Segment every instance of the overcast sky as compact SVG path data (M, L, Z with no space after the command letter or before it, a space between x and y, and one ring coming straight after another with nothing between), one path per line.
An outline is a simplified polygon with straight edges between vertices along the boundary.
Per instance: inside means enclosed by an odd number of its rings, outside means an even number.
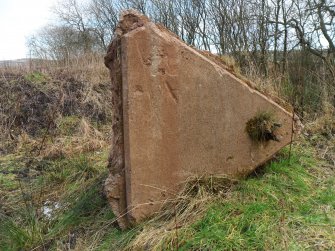
M50 21L52 21L52 15L50 14L50 10L57 1L55 0L0 0L0 60L13 59L18 59L28 57L28 52L26 48L26 37L43 26Z

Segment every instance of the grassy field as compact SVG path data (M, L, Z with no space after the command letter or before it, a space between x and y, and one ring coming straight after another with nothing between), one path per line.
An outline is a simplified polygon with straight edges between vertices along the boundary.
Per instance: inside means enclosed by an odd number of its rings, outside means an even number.
M0 158L1 167L0 182L1 193L0 244L1 250L97 250L256 250L333 250L335 246L335 181L334 170L325 162L316 159L310 147L295 146L290 161L288 157L288 149L284 149L272 162L259 169L244 181L227 183L226 179L217 179L212 183L210 179L192 186L192 193L183 194L174 202L177 209L168 214L164 211L159 215L137 227L123 232L117 229L114 217L106 201L103 191L103 182L106 176L107 149L101 151L79 155L69 158L50 160L33 160L19 154L8 155Z
M134 228L124 231L119 230L104 193L103 185L108 172L107 168L110 134L111 101L107 78L87 81L73 78L72 73L54 72L49 73L7 74L0 78L0 128L3 132L0 136L0 250L227 250L335 250L335 169L334 164L335 128L334 115L320 117L307 125L303 134L295 143L290 154L286 147L268 163L243 180L233 181L223 177L205 177L188 181L184 190L175 200L166 202L161 212Z
M334 174L331 170L327 170L311 157L307 151L305 152L295 152L290 162L284 155L278 162L273 162L265 167L261 174L256 174L241 182L223 199L213 203L205 214L204 217L187 228L180 250L304 250L308 249L323 250L330 250L335 247L335 179Z

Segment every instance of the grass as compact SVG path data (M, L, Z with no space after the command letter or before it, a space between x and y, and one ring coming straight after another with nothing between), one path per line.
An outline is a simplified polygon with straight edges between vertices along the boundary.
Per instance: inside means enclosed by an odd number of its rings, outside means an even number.
M103 185L107 172L106 168L107 151L99 153L91 153L65 159L32 161L15 155L1 159L2 169L9 170L7 175L0 176L5 181L0 183L1 191L1 198L4 198L3 205L0 209L0 250L29 250L35 248L56 250L58 248L63 249L71 242L77 242L92 236L98 239L103 237L106 230L99 235L99 230L114 221L114 216L111 211L103 192ZM15 175L24 169L28 162L30 172L23 177ZM10 173L13 163L16 163L15 173ZM44 211L46 207L52 209L48 216ZM70 241L68 236L74 236Z
M150 250L178 250L309 250L332 250L335 246L335 179L334 172L327 173L325 168L320 168L320 163L312 157L310 148L306 150L300 149L295 151L289 161L287 150L283 151L278 160L270 163L250 177L233 186L230 190L223 195L213 195L209 203L203 202L205 213L199 213L198 219L182 213L176 215L174 220L162 221L144 229L130 246L130 250L135 247L139 249L152 245ZM175 230L170 234L159 235L163 230L168 231L166 226L176 220L178 224L182 222L182 227ZM199 196L197 199L202 199L207 196Z
M238 182L219 177L198 178L188 183L184 191L175 200L167 202L162 211L154 217L131 229L120 231L115 224L115 218L108 204L103 191L103 183L107 174L108 147L111 135L109 134L112 111L112 99L109 72L103 65L102 55L86 55L65 67L51 62L34 62L36 71L21 66L16 69L0 69L1 102L0 137L0 250L203 250L335 250L335 171L314 156L315 150L331 164L334 160L334 110L331 104L323 117L318 118L308 126L306 132L314 150L308 145L294 147L292 157L289 161L286 148L275 159L246 179ZM251 67L242 71L257 83L257 89L271 97L289 110L287 106L275 97L279 95L289 101L295 92L290 77L272 75L266 79ZM265 140L264 129L269 130L269 124L263 122L275 122L271 115L263 113L252 124L258 131L250 130L255 141ZM313 99L304 99L307 113L325 109L324 104L320 105L320 88L311 82L310 87L317 87L315 92L306 91L306 97L315 94ZM240 71L231 58L223 58L228 70L238 75Z
M315 158L311 148L296 146L289 161L288 156L288 149L284 149L274 161L259 169L245 180L232 182L223 177L209 177L190 182L182 195L165 206L164 210L155 217L132 229L122 231L115 227L115 217L111 211L103 192L103 183L106 177L107 148L101 152L91 152L70 157L53 159L30 159L23 155L17 154L8 155L0 158L1 170L8 170L0 174L0 189L2 203L0 209L0 250L67 250L71 247L77 250L177 250L215 250L332 250L335 246L335 181L334 170L321 166L326 164ZM52 212L48 215L42 211L46 208L50 208ZM29 166L29 173L25 171Z
M51 68L42 72L34 71L2 72L0 82L4 93L0 103L2 108L0 116L5 119L0 124L0 128L4 132L0 137L0 250L66 250L71 247L87 249L91 246L97 247L102 242L105 235L109 234L110 227L118 232L113 226L115 220L103 191L103 184L107 174L107 168L111 107L108 74L93 83L67 72ZM17 101L20 96L20 106L16 109ZM23 121L15 121L16 117Z
M268 112L261 112L247 122L246 127L246 131L252 140L256 142L260 142L267 141L272 137L273 140L275 137L274 133L278 126L280 126L279 124L275 122L274 116L272 113Z
M116 227L115 218L107 202L103 189L103 184L107 174L108 147L111 135L108 133L110 129L111 103L108 84L100 84L101 80L97 79L94 85L64 76L55 76L51 74L28 73L23 77L19 74L1 81L6 96L11 97L9 104L4 97L1 102L8 108L4 114L11 121L21 116L23 111L35 111L24 116L32 119L24 123L25 131L20 127L21 123L16 127L7 127L8 123L2 123L0 127L5 129L0 142L0 250L184 250L333 250L335 246L335 171L314 156L315 149L331 164L334 159L334 127L333 112L310 125L306 130L311 145L295 146L290 160L285 149L271 162L244 180L238 182L229 180L225 177L201 177L188 182L183 192L175 200L169 201L156 216L127 231L121 231ZM261 125L261 133L255 133L255 140L264 140L263 129L268 133L269 123L263 128L264 122L274 122L270 115L264 114L252 124ZM17 92L15 88L23 90L22 94L27 96L22 111L13 114ZM47 107L61 107L50 128L46 122L49 113ZM61 106L54 100L48 98L64 95L65 99ZM55 87L58 94L54 94Z
M60 119L59 119L57 128L58 128L60 134L69 136L74 135L75 135L76 131L77 130L78 130L80 123L80 118L74 115L70 116L65 116Z
M25 79L33 83L40 84L46 83L48 81L48 77L42 73L37 71L35 71L25 75Z

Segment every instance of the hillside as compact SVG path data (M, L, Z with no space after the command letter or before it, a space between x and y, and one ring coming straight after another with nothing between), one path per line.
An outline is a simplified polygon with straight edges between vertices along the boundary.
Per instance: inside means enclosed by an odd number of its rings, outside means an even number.
M103 191L103 183L106 178L108 154L110 146L111 105L110 82L107 71L99 60L84 64L78 63L67 68L52 66L37 67L33 70L14 68L0 69L0 84L0 246L1 250L280 250L332 250L335 246L335 172L334 165L335 125L333 112L309 120L301 137L290 147L284 149L268 163L242 181L228 180L223 177L204 177L189 181L177 199L167 202L160 213L138 226L125 231L120 231Z

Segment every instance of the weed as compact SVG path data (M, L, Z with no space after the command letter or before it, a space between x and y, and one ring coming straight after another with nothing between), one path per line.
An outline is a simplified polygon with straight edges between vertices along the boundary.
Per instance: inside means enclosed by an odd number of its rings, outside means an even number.
M25 74L25 79L33 83L38 84L45 84L47 82L48 78L47 76L40 72L35 71L35 72L30 73L26 75Z
M82 120L77 116L73 115L71 116L66 116L59 119L56 123L57 123L57 127L61 135L72 136L70 135L75 135L77 131L80 124L80 120Z
M19 250L25 247L28 242L29 238L27 232L16 224L14 223L12 219L0 213L0 249L3 250Z
M270 140L278 140L275 134L275 132L280 126L280 124L276 122L273 114L269 112L261 112L247 122L246 126L246 130L252 140L256 142L262 142Z
M87 156L83 155L78 156L73 158L56 160L52 162L52 166L49 171L46 172L47 178L51 183L74 182L83 179L89 179L95 177L99 172L94 166Z
M18 188L18 187L15 181L15 175L11 173L12 174L4 174L0 173L0 187L4 187L4 189L9 190L13 190Z
M0 250L28 250L36 248L46 249L67 248L70 242L74 245L91 245L90 241L85 243L85 239L94 237L99 243L108 230L107 225L111 226L114 221L114 217L102 191L104 181L106 177L107 151L100 153L92 153L84 155L80 155L69 158L50 160L32 158L28 159L19 157L14 155L10 157L2 158L1 168L9 172L0 176L7 181L14 180L12 185L1 185L1 203L5 204L0 206ZM19 173L28 165L29 171L24 177ZM16 187L14 191L11 186Z

